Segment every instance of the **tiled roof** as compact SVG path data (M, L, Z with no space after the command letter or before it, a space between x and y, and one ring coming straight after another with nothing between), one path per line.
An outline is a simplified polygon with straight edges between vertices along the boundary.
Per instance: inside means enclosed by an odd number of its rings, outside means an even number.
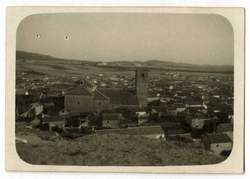
M191 101L186 103L189 105L201 105L201 103L197 101Z
M132 112L146 112L146 109L144 108L130 108L128 109Z
M166 112L167 110L166 106L152 106L152 110L153 109L158 112Z
M106 114L102 114L102 120L120 120L121 118L121 114L117 113L108 113Z
M65 121L65 120L63 116L47 116L43 118L42 121L43 123L54 122L61 122L59 121L63 122Z
M33 106L31 107L38 107L43 105L39 102L37 102L35 103L30 104Z
M73 85L80 85L89 89L91 89L91 90L96 88L96 85L88 80L84 78L78 80L74 82L73 81Z
M97 90L96 91L95 89L94 94L93 100L108 100L110 99L103 94Z
M162 128L165 130L182 130L182 127L180 123L161 123Z
M223 143L232 142L232 141L228 136L227 134L219 133L215 134L207 134L205 135L209 138L210 142L211 143Z
M138 105L138 99L137 97L135 93L134 95L134 93L122 90L112 89L99 89L100 92L110 99L110 103L113 104L131 105Z
M223 132L229 132L233 131L233 124L229 124L231 123L227 124L220 124L217 126L217 130L219 130Z
M202 113L194 113L192 114L194 118L197 118L197 115L199 119L203 119L208 117L204 114Z
M68 88L70 86L67 84L54 84L49 87L63 87Z
M27 104L25 105L38 101L38 99L36 99L36 97L32 95L16 95L16 100L15 98L16 102L16 106L24 106L22 105Z
M32 105L28 104L27 105L23 105L18 108L18 113L21 114L26 112L32 109Z
M91 96L94 94L91 92L86 88L82 86L79 86L75 88L67 93L65 94L68 95L84 95Z
M187 109L192 110L201 110L206 108L204 106L200 106L198 107L187 107Z
M185 105L182 103L175 103L172 105L176 108L185 108Z

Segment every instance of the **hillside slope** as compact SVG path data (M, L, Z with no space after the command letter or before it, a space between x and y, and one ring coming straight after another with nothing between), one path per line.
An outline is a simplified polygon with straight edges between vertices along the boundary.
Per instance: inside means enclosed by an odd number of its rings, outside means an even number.
M91 166L160 166L183 165L197 165L214 164L222 162L225 158L221 156L216 156L210 151L197 147L192 146L179 142L173 142L162 140L150 139L139 136L130 136L114 134L104 135L90 135L72 140L59 137L52 134L46 135L43 131L33 133L29 131L30 132L18 132L17 136L28 140L28 144L17 143L16 146L19 156L25 161L31 164L56 165L68 165Z

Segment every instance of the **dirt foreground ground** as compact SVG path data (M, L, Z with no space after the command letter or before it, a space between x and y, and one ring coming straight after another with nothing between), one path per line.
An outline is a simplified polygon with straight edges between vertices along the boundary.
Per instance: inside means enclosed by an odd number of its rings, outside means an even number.
M164 140L150 139L140 136L132 136L113 134L95 135L97 134L88 135L75 139L64 138L53 132L34 130L36 129L24 129L26 130L16 132L16 136L27 140L27 143L16 143L17 152L22 160L30 164L45 165L66 165L89 166L160 166L183 165L195 165L214 164L222 162L226 158L214 154L210 151L177 141L168 141Z

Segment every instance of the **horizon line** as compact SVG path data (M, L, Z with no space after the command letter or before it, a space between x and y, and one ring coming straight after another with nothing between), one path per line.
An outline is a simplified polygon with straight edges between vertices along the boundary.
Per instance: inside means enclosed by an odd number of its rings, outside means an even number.
M57 57L50 55L41 53L25 51L21 50L16 50L16 52L23 52L35 54L47 56L57 59L66 60L79 61L96 62L110 63L111 62L143 62L141 63L151 61L168 62L178 64L183 64L199 66L227 66L234 67L234 64L217 65L215 64L195 64L191 63L179 62L167 61L154 59L150 60L143 61L137 60L126 61L126 60L109 61L105 61L91 60L76 59L68 58L63 58Z

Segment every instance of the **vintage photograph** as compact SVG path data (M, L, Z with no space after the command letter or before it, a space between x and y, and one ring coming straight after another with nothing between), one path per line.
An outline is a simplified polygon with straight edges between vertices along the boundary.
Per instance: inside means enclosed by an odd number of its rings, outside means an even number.
M124 167L129 166L140 167L193 166L211 166L224 163L236 149L234 141L241 142L241 137L235 139L235 127L242 124L241 112L235 112L235 88L235 72L239 66L235 66L237 60L242 62L241 58L235 59L235 44L237 40L234 27L227 18L219 14L207 13L168 13L159 11L154 13L142 12L85 12L33 13L23 18L17 26L13 55L14 59L15 81L15 92L13 121L14 129L15 149L18 156L23 162L33 166L110 166ZM237 128L237 135L241 134Z

